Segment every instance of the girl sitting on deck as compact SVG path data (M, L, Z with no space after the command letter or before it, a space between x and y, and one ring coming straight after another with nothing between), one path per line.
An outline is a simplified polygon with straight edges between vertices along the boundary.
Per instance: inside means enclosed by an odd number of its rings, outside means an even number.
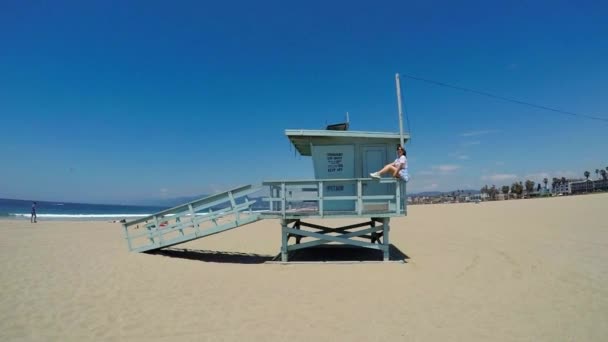
M381 178L382 174L390 172L393 177L401 179L406 182L409 181L409 176L406 156L406 152L400 144L397 148L397 152L398 156L393 163L385 165L380 171L374 172L369 175L373 178Z

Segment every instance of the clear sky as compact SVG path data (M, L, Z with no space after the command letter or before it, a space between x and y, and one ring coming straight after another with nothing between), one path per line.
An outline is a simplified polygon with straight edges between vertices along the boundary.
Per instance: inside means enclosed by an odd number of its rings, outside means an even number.
M0 197L46 200L128 203L143 199L185 196L213 192L266 179L313 177L312 164L309 158L296 156L283 132L285 128L321 129L328 123L341 122L349 111L352 130L399 131L393 74L400 72L566 110L608 118L608 4L602 1L479 1L475 2L389 1L212 1L2 1L0 8ZM407 79L403 83L412 139L407 148L412 177L408 191L478 189L485 184L501 185L528 178L576 176L608 165L606 122L579 119Z

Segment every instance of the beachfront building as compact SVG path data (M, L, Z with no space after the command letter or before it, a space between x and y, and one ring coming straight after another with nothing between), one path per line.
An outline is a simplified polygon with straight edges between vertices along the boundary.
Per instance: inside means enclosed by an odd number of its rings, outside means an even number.
M554 189L553 187L553 192L555 195L562 194L569 194L570 192L570 182L566 181L568 182L561 182L555 185Z
M608 191L608 180L604 179L598 180L583 180L570 183L570 190L572 194L583 193L588 193L596 191Z
M481 193L471 194L469 197L470 201L484 201L489 199L489 195L487 193L483 193L479 192Z
M566 179L566 181L557 183L552 190L553 194L555 195L566 194L570 194L572 193L571 188L571 184L575 182L579 182L583 180L580 179Z
M594 181L594 189L597 191L608 191L608 179L602 179Z
M593 185L593 181L589 180L585 180L581 181L578 181L570 183L570 193L574 194L579 193L584 193L593 192L594 187Z
M551 194L551 190L543 187L542 186L539 190L535 190L527 194L527 197L532 198L550 196Z

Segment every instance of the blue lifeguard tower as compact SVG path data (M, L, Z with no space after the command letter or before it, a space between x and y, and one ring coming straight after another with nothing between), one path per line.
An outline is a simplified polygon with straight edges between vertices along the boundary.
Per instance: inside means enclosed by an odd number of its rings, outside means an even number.
M330 125L324 130L287 129L285 134L300 155L312 158L315 179L305 180L277 180L265 181L258 185L247 185L184 204L149 216L124 223L125 236L130 251L144 252L161 249L232 229L263 219L279 219L281 226L281 262L289 262L289 252L329 244L339 244L381 250L384 262L389 260L389 244L390 218L407 215L406 183L391 177L376 179L369 178L369 174L395 159L397 146L409 141L409 135L402 130L398 133L350 131L347 124ZM308 219L320 219L342 218L362 219L359 223L338 227L331 227L310 223ZM259 202L264 203L263 210L252 210Z

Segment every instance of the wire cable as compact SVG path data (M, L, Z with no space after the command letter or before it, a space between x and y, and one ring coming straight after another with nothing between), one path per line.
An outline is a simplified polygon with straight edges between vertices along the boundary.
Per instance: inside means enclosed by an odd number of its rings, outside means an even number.
M518 104L559 113L569 115L571 116L584 118L597 121L608 122L608 118L599 117L586 114L578 113L552 108L547 106L539 105L528 102L515 99L492 94L484 91L480 91L468 88L452 85L442 82L431 80L410 75L406 74L400 74L404 77L428 83L440 86L456 89L467 92L473 93L484 96Z

